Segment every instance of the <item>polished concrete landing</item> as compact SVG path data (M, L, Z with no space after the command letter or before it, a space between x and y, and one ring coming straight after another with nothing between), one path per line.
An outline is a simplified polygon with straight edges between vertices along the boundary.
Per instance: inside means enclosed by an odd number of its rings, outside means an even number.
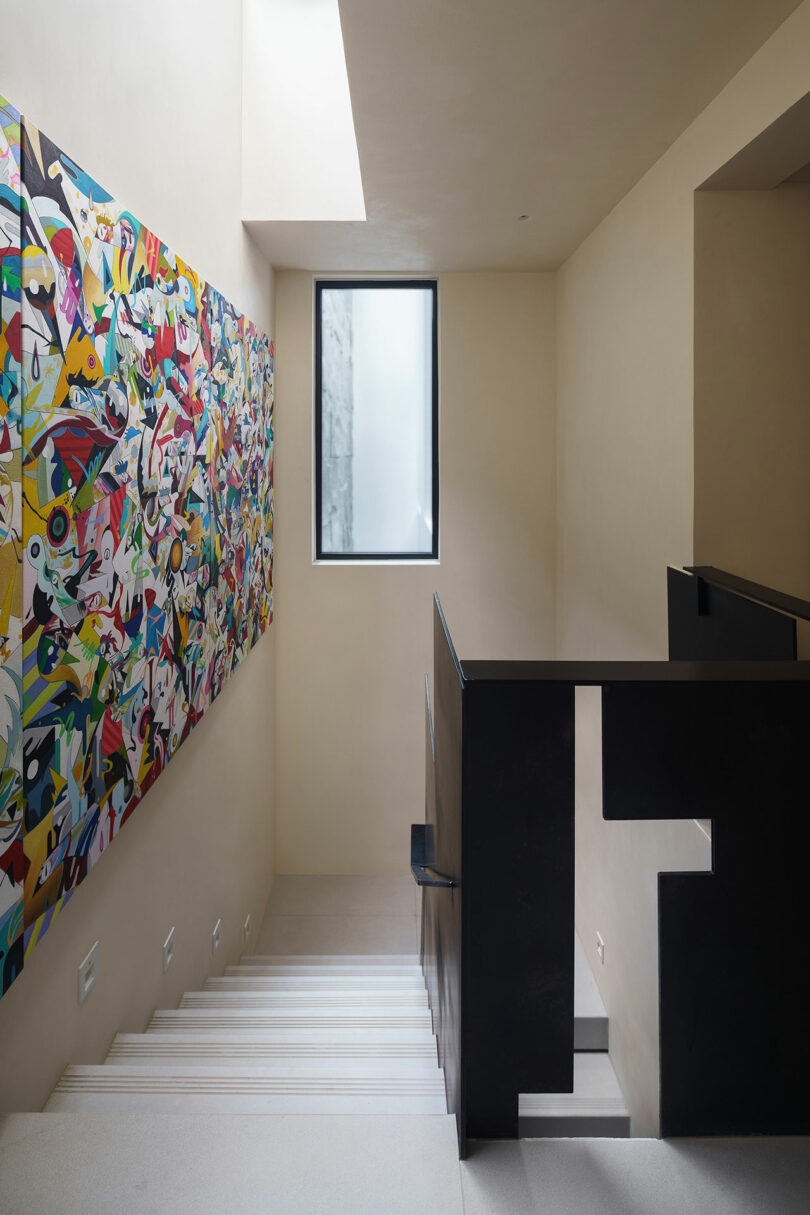
M424 1215L463 1215L454 1121L448 1117L269 1116L51 1113L10 1115L0 1119L0 1211L5 1215L207 1215Z
M759 1139L668 1141L638 1139L549 1140L477 1144L472 1157L460 1166L465 1215L806 1215L810 1208L810 1139Z
M418 920L421 904L420 890L410 876L316 876L280 875L275 878L265 918L252 951L256 954L286 955L341 954L417 954L419 949Z

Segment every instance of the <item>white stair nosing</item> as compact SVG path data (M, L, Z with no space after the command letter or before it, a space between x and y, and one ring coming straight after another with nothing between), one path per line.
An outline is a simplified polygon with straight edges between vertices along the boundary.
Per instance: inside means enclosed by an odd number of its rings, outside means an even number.
M436 1058L396 1059L382 1057L353 1059L325 1058L244 1058L217 1057L209 1054L202 1057L167 1055L150 1056L136 1059L109 1056L100 1066L114 1075L159 1076L168 1074L184 1077L232 1077L238 1079L274 1078L301 1081L340 1083L370 1080L383 1081L444 1081Z
M446 1114L443 1079L437 1067L431 1077L398 1076L271 1076L243 1070L208 1068L159 1068L152 1074L147 1069L123 1066L78 1066L67 1067L46 1106L46 1112L178 1109L188 1113L283 1113L312 1112L317 1113Z
M181 1041L185 1038L196 1043L201 1041L201 1035L211 1043L273 1045L293 1049L324 1045L352 1049L372 1050L390 1045L436 1049L436 1040L429 1026L401 1028L386 1026L382 1028L355 1024L345 1028L338 1028L320 1022L316 1027L280 1026L273 1023L250 1030L241 1025L234 1028L218 1029L202 1019L191 1030L173 1029L147 1029L143 1035L117 1035L116 1039L145 1038L150 1040L165 1038L167 1043Z
M237 964L225 967L225 973L252 974L274 976L295 976L331 978L370 978L375 977L413 979L424 983L424 976L420 966L407 966L372 964L363 966L359 965L285 964L269 964L253 962L244 959Z
M243 981L225 978L206 980L201 990L185 994L210 994L217 993L232 995L248 994L292 1003L309 1001L320 1002L331 1000L338 1002L395 1003L427 1003L428 998L426 988L407 988L381 989L377 986L359 990L353 989L306 987L278 987L274 985L262 985L261 981L251 980Z
M258 955L241 955L240 964L284 966L295 965L334 967L346 966L359 967L374 966L399 967L405 966L422 971L419 955L414 954L400 955L387 954L379 955L329 955Z
M164 1028L173 1025L186 1029L190 1027L235 1029L287 1028L291 1030L309 1028L340 1029L369 1028L388 1029L431 1029L430 1013L394 1014L389 1010L379 1014L360 1014L348 1011L344 1015L321 1011L314 1013L294 1010L289 1013L279 1011L259 1013L247 1010L185 1009L156 1011L150 1021L151 1028Z
M110 1048L105 1062L135 1060L142 1058L209 1059L214 1063L219 1059L256 1061L258 1065L266 1061L287 1060L292 1063L301 1060L367 1061L404 1060L437 1061L437 1049L435 1040L415 1042L315 1042L263 1041L256 1035L243 1035L240 1041L235 1035L218 1040L209 1035L145 1034L141 1035L117 1035Z
M446 1100L443 1094L295 1093L228 1093L175 1091L162 1092L54 1092L44 1108L46 1113L92 1113L101 1114L134 1113L200 1115L294 1115L392 1117L421 1116L447 1116Z
M186 992L178 1003L180 1008L203 1007L219 1007L225 1009L241 1007L282 1011L298 1009L304 1012L332 1009L337 1012L370 1010L375 1013L416 1011L430 1013L426 994L411 997L404 995L386 997L376 994L356 996L327 993L308 994L218 990Z
M228 966L224 975L211 977L205 981L204 989L248 989L260 991L342 992L347 991L358 993L369 991L378 991L382 993L403 993L424 994L426 989L423 979L416 976L367 976L348 975L344 976L280 975L246 974Z

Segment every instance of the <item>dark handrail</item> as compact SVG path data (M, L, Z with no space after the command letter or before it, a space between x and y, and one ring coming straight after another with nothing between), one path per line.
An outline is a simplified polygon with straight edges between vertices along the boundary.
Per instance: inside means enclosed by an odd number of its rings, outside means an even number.
M789 595L766 586L745 579L712 566L684 566L685 570L708 583L734 592L762 604L803 620L810 620L810 601Z
M432 862L433 845L432 836L432 827L428 824L413 824L411 828L411 872L418 885L437 888L451 888L456 885L455 881L447 875L442 873L434 868Z

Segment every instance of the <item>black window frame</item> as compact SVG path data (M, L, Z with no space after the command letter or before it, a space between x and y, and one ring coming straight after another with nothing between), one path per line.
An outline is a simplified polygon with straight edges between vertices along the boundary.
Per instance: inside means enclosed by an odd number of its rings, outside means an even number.
M439 557L439 396L438 343L438 281L434 279L393 278L389 279L324 279L315 279L315 408L314 412L315 444L315 560L323 562L346 562L383 561L400 562L437 561ZM432 543L431 552L323 552L322 545L322 344L321 301L323 289L368 289L380 290L410 288L429 289L432 295L433 309L431 332L431 354L432 364L431 387L432 396L431 409Z

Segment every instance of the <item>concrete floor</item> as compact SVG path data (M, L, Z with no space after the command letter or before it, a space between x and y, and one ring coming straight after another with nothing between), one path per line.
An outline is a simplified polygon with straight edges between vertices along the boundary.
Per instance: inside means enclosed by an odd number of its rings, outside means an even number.
M5 1215L193 1215L267 1215L559 1215L807 1215L810 1210L810 1139L668 1141L646 1140L547 1140L478 1144L466 1163L457 1162L453 1120L439 1117L209 1116L130 1114L23 1114L0 1118L0 1211ZM411 878L278 877L255 949L256 954L416 953L418 897Z

